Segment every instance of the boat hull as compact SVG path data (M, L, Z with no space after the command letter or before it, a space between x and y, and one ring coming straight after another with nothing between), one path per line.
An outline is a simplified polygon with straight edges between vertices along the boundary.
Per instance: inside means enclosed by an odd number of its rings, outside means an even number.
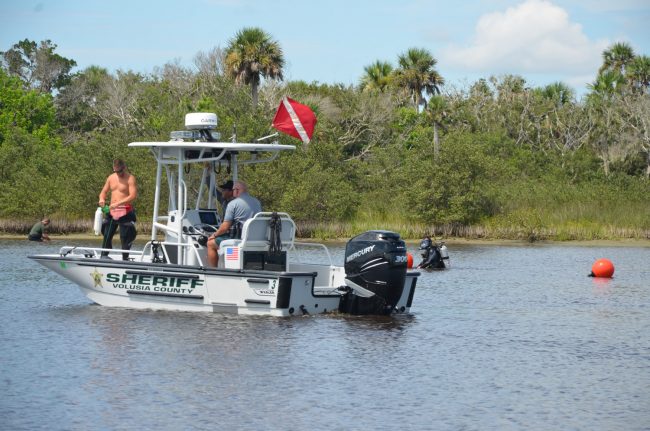
M315 286L318 272L283 272L216 269L144 262L122 261L89 257L50 255L37 255L29 257L78 285L89 300L103 306L142 309L231 313L245 315L289 316L332 312L338 309L342 294L333 286ZM416 276L407 277L404 291L396 309L398 313L409 311L415 287Z

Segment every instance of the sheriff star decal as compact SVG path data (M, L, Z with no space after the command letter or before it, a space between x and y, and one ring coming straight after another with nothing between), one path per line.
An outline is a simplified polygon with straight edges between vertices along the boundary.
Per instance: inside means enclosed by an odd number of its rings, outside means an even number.
M94 287L96 287L98 286L103 288L101 281L103 274L99 273L96 267L93 272L89 275L93 278L94 283Z

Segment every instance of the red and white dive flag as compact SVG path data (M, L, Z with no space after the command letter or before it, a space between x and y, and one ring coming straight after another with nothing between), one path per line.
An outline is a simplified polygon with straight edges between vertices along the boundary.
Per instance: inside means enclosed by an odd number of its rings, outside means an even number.
M310 142L317 120L315 115L311 109L307 106L299 103L285 96L280 103L272 124L275 129L300 139L306 144Z

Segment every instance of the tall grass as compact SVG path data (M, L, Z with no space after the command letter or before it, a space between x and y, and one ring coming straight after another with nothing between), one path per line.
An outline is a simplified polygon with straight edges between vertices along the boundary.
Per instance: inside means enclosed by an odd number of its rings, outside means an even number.
M49 234L58 234L62 235L73 234L93 234L93 221L88 219L79 219L57 218L52 215L50 224L48 227ZM8 234L27 235L33 226L38 220L12 220L0 219L0 233ZM139 234L151 233L151 223L141 221L136 223L136 228Z
M486 220L485 225L502 237L513 237L534 239L570 240L617 239L627 238L642 239L650 239L650 201L645 198L648 194L648 182L643 180L632 180L614 187L603 182L587 183L576 185L558 185L550 181L534 184L514 184L500 196L501 210L499 214Z
M645 198L648 194L648 182L641 179L615 184L603 183L570 185L553 183L553 181L515 182L494 192L493 198L498 208L495 214L471 225L451 224L431 224L414 222L411 214L405 214L403 208L384 208L380 206L362 205L355 218L344 222L317 222L297 221L297 237L328 240L349 238L368 230L386 230L398 232L404 239L417 239L427 235L442 239L458 238L473 239L506 239L531 241L548 240L650 239L650 200ZM49 232L55 234L92 233L92 220L53 217ZM0 232L26 235L37 220L0 220ZM139 234L151 234L151 224L145 219L141 219L136 226Z
M636 239L650 239L650 230L646 227L627 227L614 224L602 224L589 221L545 221L528 213L517 213L523 216L517 219L517 214L511 215L506 223L502 218L488 219L484 224L468 225L438 225L418 223L397 219L389 221L364 219L347 222L296 222L298 238L328 240L347 239L369 230L385 230L397 232L405 239L419 239L426 235L441 239L452 239L456 238L496 240L500 239L534 241L546 240L565 241L573 240ZM88 220L53 219L49 230L50 234L92 234L92 223ZM22 220L0 220L0 233L13 234L27 235L34 222ZM148 222L137 222L137 230L139 235L151 234L151 227ZM549 220L557 215L547 215Z

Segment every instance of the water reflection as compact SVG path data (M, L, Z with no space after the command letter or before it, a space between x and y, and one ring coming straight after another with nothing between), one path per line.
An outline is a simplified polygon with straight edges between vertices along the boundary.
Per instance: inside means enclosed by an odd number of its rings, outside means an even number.
M388 316L352 316L341 314L331 314L326 317L333 319L339 319L348 326L352 331L357 330L382 331L395 331L400 332L406 330L410 326L416 323L416 316L409 314L403 314Z
M606 295L610 294L614 284L611 279L603 278L593 278L592 282L594 289L594 293L601 295Z

